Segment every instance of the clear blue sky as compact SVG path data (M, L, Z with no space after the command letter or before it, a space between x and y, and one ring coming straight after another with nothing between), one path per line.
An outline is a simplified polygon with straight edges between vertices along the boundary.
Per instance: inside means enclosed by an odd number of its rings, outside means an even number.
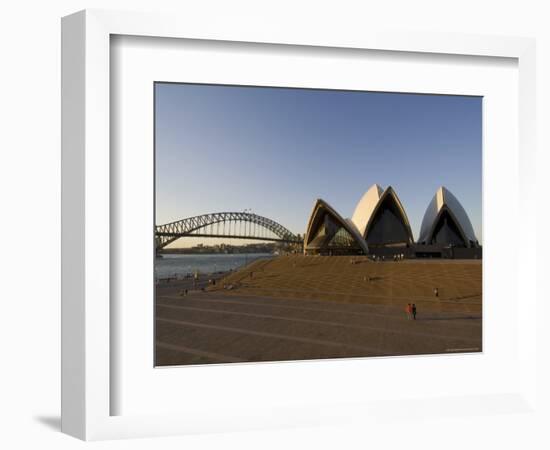
M255 213L274 219L294 232L303 234L315 199L324 198L344 217L351 217L356 204L367 189L374 183L393 186L405 207L416 240L425 209L439 186L444 185L459 199L469 215L481 243L482 98L473 97L254 87L156 83L156 223L160 224L204 213L250 209Z

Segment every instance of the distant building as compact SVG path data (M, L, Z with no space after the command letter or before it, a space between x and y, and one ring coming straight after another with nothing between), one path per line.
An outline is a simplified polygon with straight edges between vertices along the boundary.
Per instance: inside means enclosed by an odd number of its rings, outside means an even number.
M419 241L415 243L409 221L404 208L396 193L391 186L384 190L376 183L363 195L356 207L351 219L344 219L339 213L321 198L316 201L308 222L307 229L304 239L304 253L309 254L334 255L343 254L369 254L383 256L403 254L407 257L481 258L481 250L470 221L464 209L456 198L444 187L439 188L427 209L422 222Z

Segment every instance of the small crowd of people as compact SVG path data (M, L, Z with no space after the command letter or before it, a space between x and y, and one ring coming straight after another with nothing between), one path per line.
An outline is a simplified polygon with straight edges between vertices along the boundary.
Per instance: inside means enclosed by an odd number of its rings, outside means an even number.
M407 316L408 320L416 320L417 310L416 304L412 303L408 303L405 309ZM439 291L438 287L434 287L433 292L435 297L439 297ZM369 280L370 282L370 278L369 276Z
M385 261L385 256L383 255L373 255L369 257L373 262ZM392 257L394 262L400 261L405 259L405 254L401 253L402 254L394 254Z
M416 304L412 303L408 303L405 310L406 310L408 320L416 320L416 316L417 312Z

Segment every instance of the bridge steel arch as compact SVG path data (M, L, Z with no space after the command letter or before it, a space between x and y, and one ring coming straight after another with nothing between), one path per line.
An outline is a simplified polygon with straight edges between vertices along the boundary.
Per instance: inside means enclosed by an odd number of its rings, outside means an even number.
M155 240L157 252L169 244L182 237L196 237L200 236L213 237L223 237L245 239L262 240L289 243L302 243L301 239L286 228L280 224L270 219L253 213L241 212L221 212L196 216L165 224L156 226L155 231ZM227 234L224 230L221 234L209 233L202 234L200 231L212 225L223 223L225 224L233 222L250 223L273 233L274 237L259 236L258 233L252 234Z

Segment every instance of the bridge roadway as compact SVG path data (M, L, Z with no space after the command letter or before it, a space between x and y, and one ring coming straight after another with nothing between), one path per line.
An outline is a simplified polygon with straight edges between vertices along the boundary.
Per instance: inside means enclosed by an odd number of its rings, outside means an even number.
M191 217L160 225L155 226L155 238L157 251L177 240L184 237L198 237L244 239L279 242L290 244L302 244L302 239L274 220L249 212L218 212Z

